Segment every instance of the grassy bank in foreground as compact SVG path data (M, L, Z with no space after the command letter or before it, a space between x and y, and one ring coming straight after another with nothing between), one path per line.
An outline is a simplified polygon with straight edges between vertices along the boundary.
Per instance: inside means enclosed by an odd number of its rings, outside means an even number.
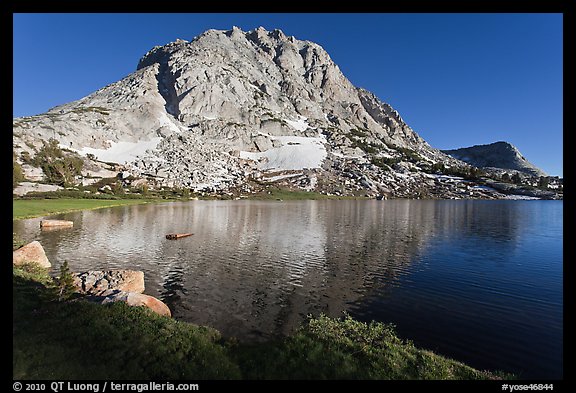
M105 306L79 301L57 302L55 298L52 279L44 269L24 267L13 269L13 379L20 379L307 379L498 379L495 374L475 370L463 364L415 347L397 337L391 327L380 323L365 324L346 317L343 321L322 316L311 319L292 336L269 343L249 345L223 339L218 331L156 315L146 309L130 307L120 302Z
M140 204L154 202L166 201L155 199L120 199L116 200L108 199L13 199L13 219L21 219L69 212L83 210L103 208L116 206Z

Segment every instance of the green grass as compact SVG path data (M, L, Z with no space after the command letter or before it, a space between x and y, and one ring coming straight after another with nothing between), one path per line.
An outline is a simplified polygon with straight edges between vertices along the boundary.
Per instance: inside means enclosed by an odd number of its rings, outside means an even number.
M473 369L459 362L417 348L411 343L399 339L390 325L379 323L364 324L347 316L343 319L335 319L324 316L309 319L293 336L266 343L249 345L223 339L217 330L159 316L144 308L129 307L120 302L103 306L79 300L61 302L56 300L54 281L45 270L28 266L13 268L13 379L302 379L499 379L499 375Z
M369 324L357 321L347 315L342 319L330 318L324 315L311 319L292 336L277 342L244 347L242 351L237 351L239 357L238 361L245 377L251 379L381 379L385 380L408 379L455 379L459 380L496 379L501 378L493 373L476 370L464 364L415 347L412 343L399 338L391 325L375 322Z
M13 219L20 219L43 216L82 210L95 209L109 207L147 203L159 200L143 199L125 199L113 200L91 199L13 199Z
M81 301L61 302L51 300L52 292L47 275L36 272L30 273L22 269L14 269L13 280L13 379L227 379L240 377L239 367L231 361L225 346L220 343L220 334L214 329L192 325L156 315L144 308L130 307L121 302L106 306Z

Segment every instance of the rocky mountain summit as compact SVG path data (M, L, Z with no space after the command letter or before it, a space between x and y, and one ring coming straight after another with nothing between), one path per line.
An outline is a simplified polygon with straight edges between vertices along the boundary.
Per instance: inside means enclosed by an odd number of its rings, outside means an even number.
M53 108L45 114L13 119L14 154L27 179L43 177L33 159L47 140L54 139L65 151L79 153L85 163L80 182L85 185L117 173L128 187L131 181L144 181L152 187L178 187L201 193L227 193L241 196L263 190L271 185L336 195L364 195L376 197L500 198L505 195L447 175L467 176L474 170L472 166L432 147L404 122L399 113L367 90L353 86L323 48L313 42L299 40L278 30L268 31L261 28L246 32L235 27L227 31L209 30L190 41L180 40L153 48L141 58L134 73L79 100Z
M510 169L522 172L532 176L548 176L545 172L528 161L515 146L507 142L500 141L494 143L450 150L442 150L446 154L480 168L485 168Z

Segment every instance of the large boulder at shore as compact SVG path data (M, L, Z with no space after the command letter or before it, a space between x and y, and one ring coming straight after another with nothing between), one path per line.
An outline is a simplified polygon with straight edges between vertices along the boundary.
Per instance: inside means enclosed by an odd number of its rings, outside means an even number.
M78 273L73 273L74 283L79 293L93 295L102 295L107 292L117 290L126 292L141 293L145 290L144 277L143 271L123 270L109 270L107 271L90 271Z
M143 294L145 288L144 283L144 273L141 271L125 270L110 270L106 271L89 271L78 273L72 273L77 292L86 295L88 300L103 304L121 301L126 303L130 306L145 306L160 315L171 317L171 312L167 305L158 299L152 296Z
M30 263L38 265L44 268L50 268L51 264L47 257L43 248L39 241L33 241L14 251L13 252L13 265L19 266Z
M144 306L148 308L159 315L171 317L171 311L165 303L158 299L152 296L140 293L120 291L110 291L100 302L104 304L121 301L126 303L130 306Z

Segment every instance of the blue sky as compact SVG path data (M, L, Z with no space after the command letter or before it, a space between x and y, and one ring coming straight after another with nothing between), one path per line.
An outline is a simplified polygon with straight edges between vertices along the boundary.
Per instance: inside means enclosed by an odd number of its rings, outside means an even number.
M210 28L229 30L234 24L246 31L262 26L268 29L280 28L288 35L315 42L323 46L353 84L366 88L397 109L406 122L435 148L448 149L505 140L517 146L526 158L552 175L562 175L563 154L563 18L560 14L293 14L14 14L13 116L35 115L60 104L79 99L133 72L140 57L155 45L162 45L180 38L189 40Z

